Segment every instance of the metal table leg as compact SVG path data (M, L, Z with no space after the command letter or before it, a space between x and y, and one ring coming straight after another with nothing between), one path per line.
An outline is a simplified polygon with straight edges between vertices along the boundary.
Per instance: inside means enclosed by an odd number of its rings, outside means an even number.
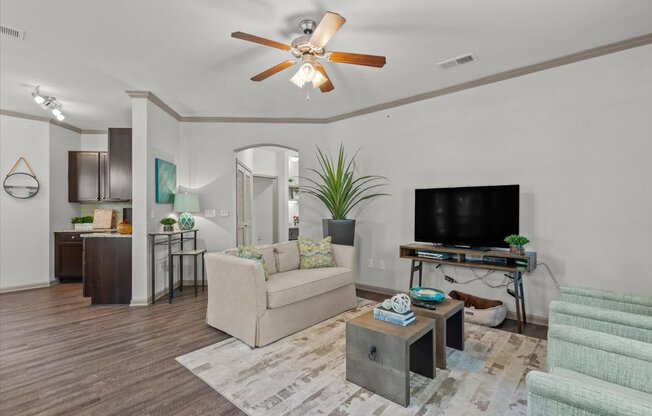
M195 297L197 297L197 277L198 276L197 269L197 262L198 256L196 255L193 256L194 260L194 287Z
M152 304L156 303L155 302L155 235L151 235L151 282L152 288L151 286Z
M180 292L184 291L183 290L183 255L179 255L180 271L179 276L180 282ZM180 251L182 251L183 253L184 247L184 233L180 234Z
M169 270L168 295L169 303L171 304L172 303L173 293L174 288L173 287L173 265L172 248L171 235L168 235L168 262Z
M518 333L522 333L522 327L521 306L521 301L520 296L521 296L520 292L522 287L520 281L521 275L520 277L521 272L515 272L514 277L514 290L516 307L517 319L517 329Z
M206 253L202 253L202 292L205 291L205 259L204 254Z

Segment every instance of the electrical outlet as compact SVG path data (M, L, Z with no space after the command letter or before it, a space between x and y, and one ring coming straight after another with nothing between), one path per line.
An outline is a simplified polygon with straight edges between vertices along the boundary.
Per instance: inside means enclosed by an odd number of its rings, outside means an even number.
M373 268L373 259L368 259L368 264L367 262L368 266L366 267L370 268Z
M204 213L204 216L207 218L211 218L216 216L216 210L214 209L206 209Z
M379 261L379 269L381 270L385 270L385 262L383 261Z
M229 215L229 211L227 210L221 210L220 213L220 217L228 217Z
M151 210L150 215L151 218L155 218L155 210Z

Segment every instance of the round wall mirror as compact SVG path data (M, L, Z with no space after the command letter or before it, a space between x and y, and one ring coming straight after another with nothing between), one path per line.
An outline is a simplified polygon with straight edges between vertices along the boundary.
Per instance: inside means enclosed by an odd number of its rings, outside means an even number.
M36 177L28 173L20 172L8 174L3 182L4 190L10 195L15 198L22 199L27 199L33 197L38 193L40 185Z

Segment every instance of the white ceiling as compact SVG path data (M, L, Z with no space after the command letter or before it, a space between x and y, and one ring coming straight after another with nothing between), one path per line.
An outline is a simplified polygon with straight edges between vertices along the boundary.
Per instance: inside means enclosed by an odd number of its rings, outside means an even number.
M183 116L308 117L327 117L441 88L507 70L652 32L652 0L421 0L382 2L375 0L285 1L259 0L216 1L210 0L67 0L63 1L1 0L0 23L28 32L24 41L0 37L0 108L43 116L48 115L31 100L30 93L37 84L44 94L56 96L64 106L66 122L86 130L130 125L130 100L124 90L150 90ZM298 22L305 17L319 21L326 9L342 14L348 21L328 44L329 50L385 55L388 64L382 69L325 63L336 90L325 95L313 90L307 103L306 92L289 83L292 68L259 83L250 81L249 77L289 58L290 53L231 38L230 33L238 30L287 43L299 34ZM435 63L473 51L479 61L447 72L436 67Z

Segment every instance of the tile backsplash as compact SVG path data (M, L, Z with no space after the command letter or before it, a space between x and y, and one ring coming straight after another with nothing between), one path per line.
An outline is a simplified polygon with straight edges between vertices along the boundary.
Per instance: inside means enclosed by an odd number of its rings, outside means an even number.
M93 216L94 210L97 209L111 209L115 212L114 221L116 223L112 223L112 228L116 228L119 223L123 221L123 209L132 207L132 203L107 203L95 204L82 203L80 206L80 216Z

